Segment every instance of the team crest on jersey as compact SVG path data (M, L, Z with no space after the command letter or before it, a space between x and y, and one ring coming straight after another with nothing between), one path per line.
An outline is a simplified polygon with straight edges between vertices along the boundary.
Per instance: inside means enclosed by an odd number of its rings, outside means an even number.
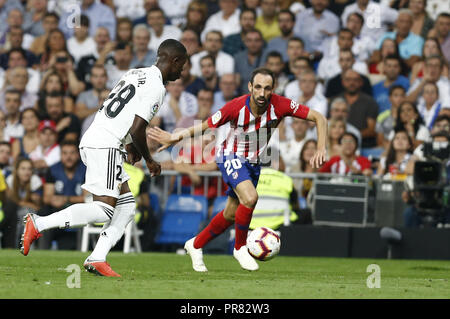
M234 171L232 175L233 179L237 179L238 177L238 173L236 170L235 173Z
M216 112L212 117L212 124L215 125L221 118L221 112L220 110Z
M152 110L153 114L156 114L158 111L159 107L158 103L157 103L153 105Z
M291 109L293 109L293 113L296 113L299 107L299 104L297 103L293 100L291 100L291 104L290 105Z

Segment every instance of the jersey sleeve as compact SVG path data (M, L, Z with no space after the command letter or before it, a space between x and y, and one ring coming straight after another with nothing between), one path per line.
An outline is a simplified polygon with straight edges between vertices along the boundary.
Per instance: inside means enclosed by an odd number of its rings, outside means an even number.
M272 103L275 107L275 109L280 117L290 116L305 119L307 118L309 111L309 107L305 105L299 104L293 100L289 99L285 97L273 94L272 99Z
M222 108L212 115L207 119L208 125L211 128L216 128L232 120L235 115L236 105L233 100L223 106Z

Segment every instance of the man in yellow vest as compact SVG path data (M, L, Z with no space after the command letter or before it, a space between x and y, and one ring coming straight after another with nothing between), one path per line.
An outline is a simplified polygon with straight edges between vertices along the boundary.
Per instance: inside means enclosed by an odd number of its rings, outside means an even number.
M265 166L261 171L259 181L257 188L257 193L260 198L267 196L289 200L291 209L290 218L290 222L303 223L303 218L299 218L296 212L300 212L297 191L295 190L292 178L280 171ZM259 208L258 204L253 213L253 216L249 228L254 229L260 227L268 227L272 229L276 229L283 225L284 221L284 211L279 209L263 207Z

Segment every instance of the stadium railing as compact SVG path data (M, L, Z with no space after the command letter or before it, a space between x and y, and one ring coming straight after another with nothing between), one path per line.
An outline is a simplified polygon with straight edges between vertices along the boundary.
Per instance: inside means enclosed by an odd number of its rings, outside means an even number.
M376 186L381 181L376 177L369 177L358 175L354 175L346 176L337 174L317 173L287 173L297 185L305 178L313 179L313 195L316 191L316 185L320 185L326 189L328 185L335 187L331 189L328 186L328 191L335 192L335 194L319 195L318 199L325 201L330 200L329 205L340 204L345 205L341 207L334 207L335 216L348 214L349 211L361 209L361 215L357 219L353 216L342 217L340 221L327 220L328 216L321 220L316 219L314 224L321 225L356 226L375 226L374 208L376 200ZM154 192L158 193L161 206L163 208L170 194L182 194L186 192L186 186L183 185L180 177L184 175L174 170L163 170L160 178L151 178L150 192ZM222 176L220 171L204 172L198 171L197 174L203 178L203 194L207 194L209 186L213 183L212 179L216 177L217 194L222 194ZM403 187L404 181L383 180L383 183L390 183L395 184L399 187ZM315 206L316 202L313 200L308 200L314 217L315 217ZM187 189L190 194L194 195L194 186ZM399 202L402 198L394 198ZM381 225L384 226L397 226L395 225ZM398 215L403 212L397 212Z

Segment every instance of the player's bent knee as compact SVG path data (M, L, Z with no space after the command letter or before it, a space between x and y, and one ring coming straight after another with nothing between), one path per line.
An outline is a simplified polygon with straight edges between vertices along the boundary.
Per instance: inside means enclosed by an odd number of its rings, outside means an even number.
M258 196L256 192L248 194L242 198L240 203L245 206L249 208L253 208L255 207L258 200Z

